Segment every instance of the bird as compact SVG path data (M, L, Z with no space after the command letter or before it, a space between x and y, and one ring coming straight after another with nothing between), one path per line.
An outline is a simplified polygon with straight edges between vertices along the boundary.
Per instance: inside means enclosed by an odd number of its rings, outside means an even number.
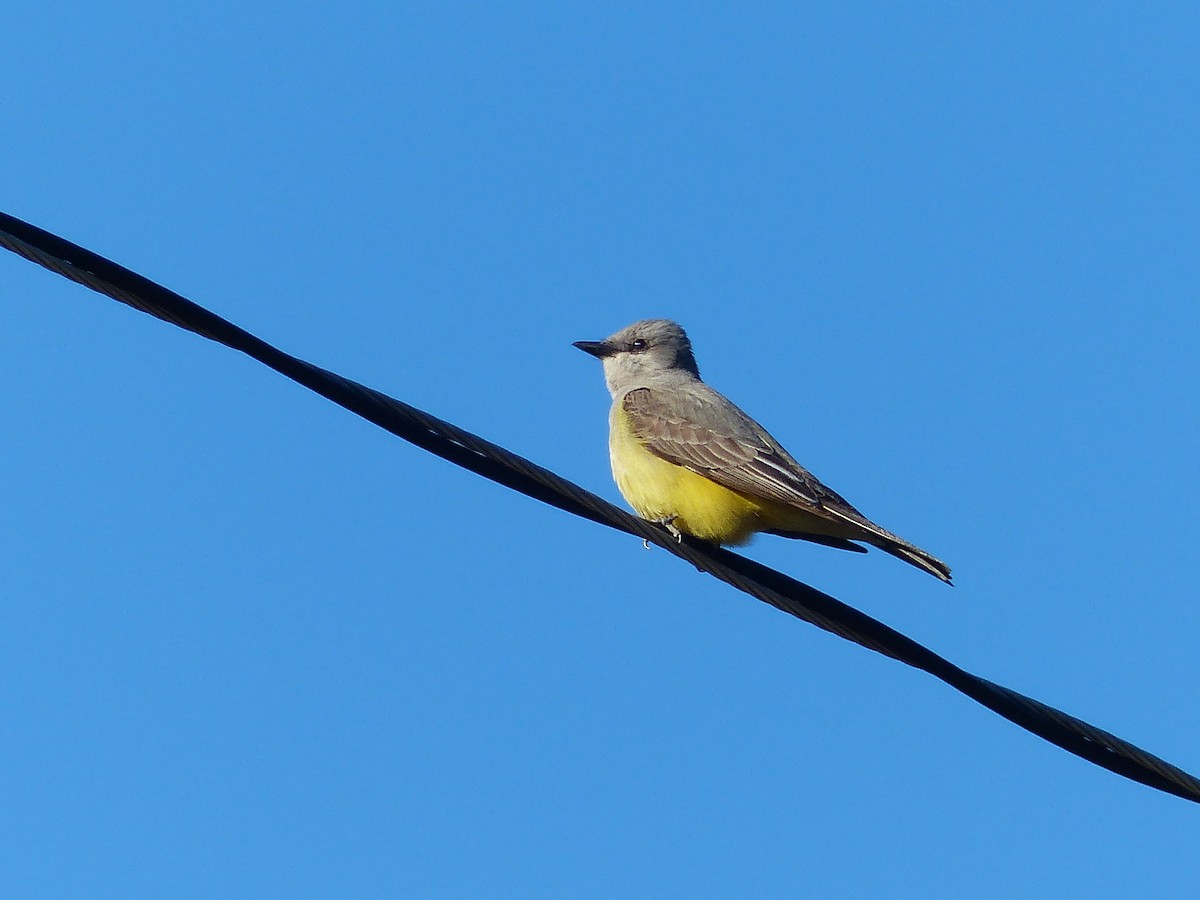
M601 341L578 341L572 345L602 361L606 384L613 400L609 418L609 450L613 476L619 490L640 517L664 526L678 541L685 534L706 542L735 547L746 543L757 533L768 533L864 553L863 543L876 547L952 585L950 566L870 520L796 461L770 433L726 397L701 380L691 342L681 325L666 319L646 319L632 324Z

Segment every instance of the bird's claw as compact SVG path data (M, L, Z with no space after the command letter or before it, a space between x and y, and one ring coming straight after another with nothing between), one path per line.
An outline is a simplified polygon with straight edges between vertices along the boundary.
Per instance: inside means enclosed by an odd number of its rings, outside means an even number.
M678 543L682 543L683 532L673 524L677 516L673 515L669 515L657 519L647 520L652 523L663 527L675 538ZM647 550L650 549L650 540L643 538L643 545Z
M682 532L674 525L674 521L678 517L674 515L670 515L654 520L655 524L661 525L676 539L677 543L682 543Z

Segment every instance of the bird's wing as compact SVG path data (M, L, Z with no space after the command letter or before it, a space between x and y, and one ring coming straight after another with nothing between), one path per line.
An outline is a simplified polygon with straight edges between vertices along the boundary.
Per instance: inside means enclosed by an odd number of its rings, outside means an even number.
M762 428L726 398L701 383L669 394L649 388L632 389L622 397L622 407L634 435L649 451L671 463L681 466L735 491L797 507L853 531L851 538L868 542L950 583L950 569L945 563L874 523L805 469ZM839 538L834 546L855 549L849 542ZM805 535L778 532L795 538Z
M621 403L635 437L653 454L742 493L806 509L819 514L837 506L854 513L853 507L791 458L767 433L727 399L706 387L672 391L669 395L651 388L638 388L625 394Z

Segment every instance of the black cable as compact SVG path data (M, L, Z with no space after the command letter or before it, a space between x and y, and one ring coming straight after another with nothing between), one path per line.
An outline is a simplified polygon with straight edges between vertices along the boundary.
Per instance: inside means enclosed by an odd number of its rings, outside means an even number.
M386 430L456 464L558 508L648 540L723 581L783 611L855 643L925 671L1016 724L1082 758L1143 784L1200 803L1200 779L1109 733L1036 700L966 672L915 641L846 604L784 574L722 548L687 539L679 543L662 528L631 515L586 490L509 451L391 397L289 355L183 297L103 257L9 215L0 212L0 245L50 270L140 310L246 354Z

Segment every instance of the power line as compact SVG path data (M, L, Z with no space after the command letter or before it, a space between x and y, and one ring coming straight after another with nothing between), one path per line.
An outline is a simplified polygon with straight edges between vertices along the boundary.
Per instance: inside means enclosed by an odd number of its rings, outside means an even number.
M1200 779L1105 731L1043 703L961 669L923 645L850 606L784 574L722 548L689 539L679 542L658 526L634 516L532 462L401 401L289 355L204 308L138 274L62 238L0 212L0 245L50 270L137 309L246 354L386 430L464 468L560 509L650 541L732 586L813 625L930 674L1012 722L1078 756L1128 778L1195 802L1200 802Z

